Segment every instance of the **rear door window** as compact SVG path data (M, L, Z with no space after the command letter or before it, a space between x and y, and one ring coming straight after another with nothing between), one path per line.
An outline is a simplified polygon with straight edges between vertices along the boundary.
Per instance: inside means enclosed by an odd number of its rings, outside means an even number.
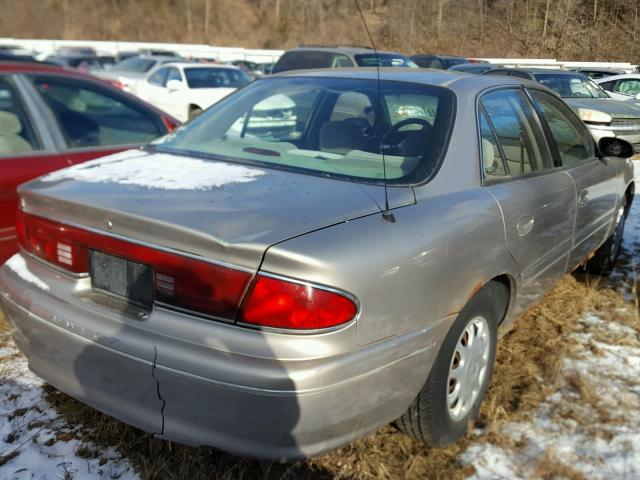
M495 131L506 161L508 175L514 177L525 175L535 172L553 168L553 159L541 127L535 113L520 90L512 89L505 89L486 94L482 97L481 102Z
M130 100L98 85L78 80L52 76L35 76L33 82L35 87L56 118L58 125L70 148L109 146L146 143L163 134L164 130L161 125L161 119L150 111L140 107Z
M0 157L9 156L41 149L33 127L28 117L19 95L13 83L7 77L0 77Z

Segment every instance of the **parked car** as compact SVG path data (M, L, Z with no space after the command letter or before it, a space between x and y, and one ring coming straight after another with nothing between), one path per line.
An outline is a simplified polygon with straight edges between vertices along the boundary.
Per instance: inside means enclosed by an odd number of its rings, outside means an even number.
M218 65L195 63L166 63L157 68L150 73L146 80L139 83L137 89L138 96L182 121L186 121L200 114L205 109L236 90L247 85L252 81L251 77L238 67L226 65Z
M446 70L453 66L465 63L469 63L468 59L464 57L439 55L424 55L420 54L418 55L414 55L410 57L420 68L432 68Z
M382 67L403 67L416 68L417 66L413 61L403 54L393 52L381 51L374 52L372 48L362 47L351 47L308 46L291 49L285 52L278 60L271 70L273 74L291 70L331 68L366 67L374 67L378 65Z
M537 81L550 88L563 98L579 115L597 140L604 137L614 137L623 139L632 144L636 152L640 151L640 110L633 105L624 103L611 98L607 92L586 76L572 72L544 69L518 69L500 68L485 72L483 75L505 75Z
M593 80L609 77L617 75L624 74L625 72L619 69L606 68L602 67L578 67L570 69L570 70L587 76Z
M448 68L447 70L468 73L479 74L483 73L498 67L496 65L488 63L483 63L476 62L472 63L467 63L457 64Z
M594 254L600 268L614 262L634 192L633 172L626 158L633 152L627 141L604 137L597 145L582 121L558 96L541 84L509 78L420 71L347 69L307 72L264 78L219 102L189 124L149 146L57 172L21 186L18 226L22 250L0 269L0 303L13 328L16 343L29 360L29 367L53 386L111 416L168 439L192 445L209 445L242 455L283 460L315 455L346 443L393 420L408 433L434 446L460 439L475 416L491 380L499 330L506 331L517 315L540 298L558 279ZM250 128L254 110L265 102L295 104L296 128L276 132Z
M0 62L0 193L0 264L18 250L14 224L18 200L16 189L19 184L49 172L145 143L174 129L178 122L172 117L159 111L139 100L87 75L57 67L35 64Z
M87 73L92 73L98 71L109 70L115 63L115 57L107 55L93 56L71 56L53 55L46 58L47 62L74 69Z
M622 74L620 75L612 76L596 80L596 83L602 88L613 98L618 100L630 102L635 104L638 100L638 96L640 93L640 74Z
M108 70L92 72L94 75L105 80L126 92L136 94L138 83L145 80L149 72L156 67L165 63L176 62L176 58L172 56L161 56L149 55L147 56L138 56L130 57L116 64Z

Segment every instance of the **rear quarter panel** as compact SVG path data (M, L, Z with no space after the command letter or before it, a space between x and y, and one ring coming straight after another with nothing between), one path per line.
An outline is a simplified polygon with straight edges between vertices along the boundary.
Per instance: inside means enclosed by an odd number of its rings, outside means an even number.
M262 270L334 287L351 293L359 300L361 309L358 321L358 343L364 345L419 328L431 322L448 317L460 311L477 290L492 278L500 274L517 275L514 263L506 250L502 215L494 199L480 187L465 191L432 197L414 205L394 210L395 223L387 221L377 214L324 229L277 244L268 250L262 266Z

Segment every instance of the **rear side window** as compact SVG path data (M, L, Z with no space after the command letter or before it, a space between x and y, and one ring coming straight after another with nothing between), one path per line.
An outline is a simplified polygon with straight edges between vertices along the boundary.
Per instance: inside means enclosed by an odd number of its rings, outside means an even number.
M9 156L21 153L29 152L40 148L33 128L27 116L18 93L13 85L8 79L0 77L0 156Z
M332 66L335 54L331 52L319 51L293 51L284 53L282 57L279 59L274 68L274 72L278 72L290 70L302 69L331 68Z
M571 167L590 162L595 156L594 140L590 133L584 125L563 102L554 96L538 90L530 90L531 95L548 125L559 151L563 165Z
M260 80L217 103L184 128L156 143L157 149L175 152L191 152L205 156L230 158L234 161L296 171L304 173L378 183L385 177L391 185L423 182L436 172L446 150L453 122L455 96L450 90L436 86L386 81L313 77L274 77Z
M500 146L484 110L481 110L480 115L481 151L483 177L488 180L504 178L508 176L500 150Z
M506 161L507 171L510 176L516 177L543 170L554 168L553 160L542 130L537 120L536 115L520 90L510 89L488 93L482 97L481 102L495 131Z
M164 130L161 126L161 120L152 112L139 107L133 102L98 86L87 82L52 76L38 76L32 79L36 88L57 119L59 127L70 148L123 145L146 143L163 134Z

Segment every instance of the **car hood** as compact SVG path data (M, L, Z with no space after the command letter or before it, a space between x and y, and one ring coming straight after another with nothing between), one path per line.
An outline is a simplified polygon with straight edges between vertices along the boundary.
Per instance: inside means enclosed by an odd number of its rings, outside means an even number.
M597 110L608 114L616 118L640 118L640 110L634 106L624 102L612 99L578 98L563 98L572 108L576 109L580 108Z
M55 172L24 185L19 189L24 210L30 213L108 233L239 265L257 269L266 248L274 244L311 231L379 212L384 204L384 187L377 185L370 185L286 171L165 153L139 150L130 150ZM415 203L415 198L411 187L388 188L390 205L395 207Z

